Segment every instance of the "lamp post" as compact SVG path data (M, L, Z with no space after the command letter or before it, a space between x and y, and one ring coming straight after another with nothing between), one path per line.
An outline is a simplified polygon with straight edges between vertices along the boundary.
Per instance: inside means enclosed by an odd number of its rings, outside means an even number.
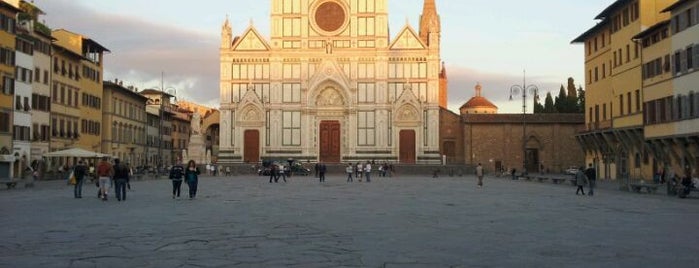
M164 113L165 105L165 97L169 91L173 91L176 96L176 89L173 87L169 87L165 88L164 83L164 72L161 72L161 82L160 87L153 87L161 91L159 103L159 129L158 133L159 137L158 148L158 170L163 164L163 145L164 129L163 127L164 123L164 119L165 111ZM168 102L168 108L170 107ZM169 97L168 100L169 103Z
M523 128L522 141L523 173L527 174L527 158L526 141L527 143L526 134L526 102L527 92L528 92L536 97L538 93L538 88L535 84L526 85L526 71L524 71L523 80L522 85L515 85L511 86L510 91L510 101L512 101L514 95L522 94L522 122Z

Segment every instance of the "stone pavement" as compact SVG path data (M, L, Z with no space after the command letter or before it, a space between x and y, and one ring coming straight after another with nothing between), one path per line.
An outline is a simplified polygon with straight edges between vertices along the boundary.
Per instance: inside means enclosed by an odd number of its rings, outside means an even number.
M266 178L254 176L205 178L200 179L199 195L195 200L171 199L169 180L134 181L126 202L116 202L113 195L108 202L98 201L94 184L85 184L83 199L72 199L72 188L59 181L39 182L31 189L0 190L0 267L518 267L696 267L699 263L699 198L683 199L599 189L594 197L576 196L574 186L487 178L483 189L477 189L474 177L441 177L405 176L394 178L373 178L372 183L344 183L344 176L334 175L323 185L311 177L293 177L289 183L269 184Z

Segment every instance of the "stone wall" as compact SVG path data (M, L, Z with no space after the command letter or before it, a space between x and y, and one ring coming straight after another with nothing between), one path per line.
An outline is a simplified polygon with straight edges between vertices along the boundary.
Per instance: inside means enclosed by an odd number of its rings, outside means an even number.
M472 165L483 164L487 171L494 171L498 166L507 171L514 167L519 171L523 170L524 156L522 115L512 114L478 115L462 115L463 123L464 146L465 164ZM584 165L584 154L575 137L576 132L584 126L584 118L582 114L536 114L526 116L527 148L538 152L538 162L534 165L538 167L533 171L530 167L530 172L545 172L558 173L562 172L570 166L579 166Z

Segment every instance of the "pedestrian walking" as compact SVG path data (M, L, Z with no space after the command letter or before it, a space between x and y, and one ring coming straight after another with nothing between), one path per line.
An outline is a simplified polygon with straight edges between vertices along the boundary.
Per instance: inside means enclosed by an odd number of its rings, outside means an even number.
M353 168L351 163L349 163L346 168L346 172L348 176L347 178L347 182L353 182L352 174L354 173Z
M364 171L363 167L361 163L362 162L358 162L356 166L356 178L358 178L358 181L361 182L362 182L362 179Z
M172 182L173 189L172 192L172 197L173 199L178 198L180 197L181 187L184 175L184 168L179 162L171 168L169 177Z
M189 189L189 198L191 199L195 199L198 188L198 177L200 173L195 161L191 159L188 163L187 167L185 170L185 179L188 185Z
M578 170L575 176L576 180L577 189L576 191L576 195L578 195L581 191L582 195L585 195L584 190L584 185L586 185L588 183L587 178L584 172L583 171L584 167L581 166Z
M97 170L98 181L100 190L100 196L103 201L108 201L108 193L111 183L111 178L114 172L113 167L108 161L108 157L104 157L98 165Z
M79 160L73 171L76 182L74 186L74 198L82 198L81 196L84 179L87 174L87 168L82 160Z
M270 166L270 176L269 183L278 182L278 173L276 164L272 163Z
M371 175L372 167L369 161L368 160L364 167L365 174L365 178L366 182L371 182L370 179Z
M483 185L483 180L484 172L483 167L480 162L477 167L475 172L478 179L478 181L477 185L480 189Z
M596 171L592 164L593 163L590 163L588 168L585 170L585 174L589 182L589 189L588 194L589 196L593 196L594 194L594 189L596 185Z
M319 178L320 182L325 182L325 174L327 170L327 166L324 163L320 162L319 169Z
M320 162L317 162L314 167L315 173L315 178L319 178L319 172L320 166Z
M115 164L113 168L114 170L113 176L115 184L115 189L116 197L118 201L125 201L126 197L126 188L129 181L129 169L125 165L120 162L120 159L116 158L118 159L114 159Z
M286 173L286 169L282 164L279 169L278 176L276 178L275 182L278 182L279 178L281 177L286 184L287 180L286 182L286 177L287 171Z

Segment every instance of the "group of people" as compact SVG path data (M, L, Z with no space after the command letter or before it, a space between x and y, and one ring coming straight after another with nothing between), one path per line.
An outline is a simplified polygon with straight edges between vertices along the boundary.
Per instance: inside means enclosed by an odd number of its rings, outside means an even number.
M81 158L78 162L72 169L72 176L74 187L74 198L82 198L82 189L85 179L91 177L94 181L95 174L97 178L96 186L98 187L98 198L104 201L108 200L109 191L113 183L115 187L115 194L118 201L126 201L126 188L130 186L129 182L132 175L133 174L131 168L126 164L122 163L119 159L115 159L113 164L108 161L108 158L104 158L98 164L96 169L91 166L89 168Z
M280 178L282 178L284 182L287 182L286 177L290 170L284 166L282 165L278 165L274 163L270 165L270 172L269 170L270 176L269 183L273 182L278 183Z
M352 163L348 163L344 171L347 173L347 182L353 182L355 177L360 183L364 177L365 182L371 182L372 166L373 162L368 161L364 164L357 162L354 166ZM392 177L393 175L394 169L393 165L389 165L388 163L378 164L378 173L379 177Z
M96 168L88 167L82 159L73 167L72 176L74 180L74 198L82 198L82 189L85 179L97 177L96 185L98 188L98 198L104 201L108 200L110 188L114 185L117 201L126 201L126 189L130 187L130 180L133 175L133 172L129 165L121 162L118 158L114 159L112 164L106 156L98 164ZM172 194L172 199L179 198L183 179L189 187L189 198L192 199L196 197L198 182L198 177L200 172L196 165L195 161L190 160L186 168L179 164L175 165L171 168L169 177L172 182L173 187Z
M585 195L584 186L588 185L589 187L588 196L594 196L594 190L596 182L596 170L590 163L587 169L581 166L578 170L575 175L575 179L577 188L576 191L576 195L582 194L583 196Z
M196 196L198 187L198 178L200 171L197 166L195 160L190 160L185 168L179 163L171 167L169 178L172 182L173 187L172 194L173 199L180 197L181 187L183 180L186 182L189 188L189 198L193 200Z

